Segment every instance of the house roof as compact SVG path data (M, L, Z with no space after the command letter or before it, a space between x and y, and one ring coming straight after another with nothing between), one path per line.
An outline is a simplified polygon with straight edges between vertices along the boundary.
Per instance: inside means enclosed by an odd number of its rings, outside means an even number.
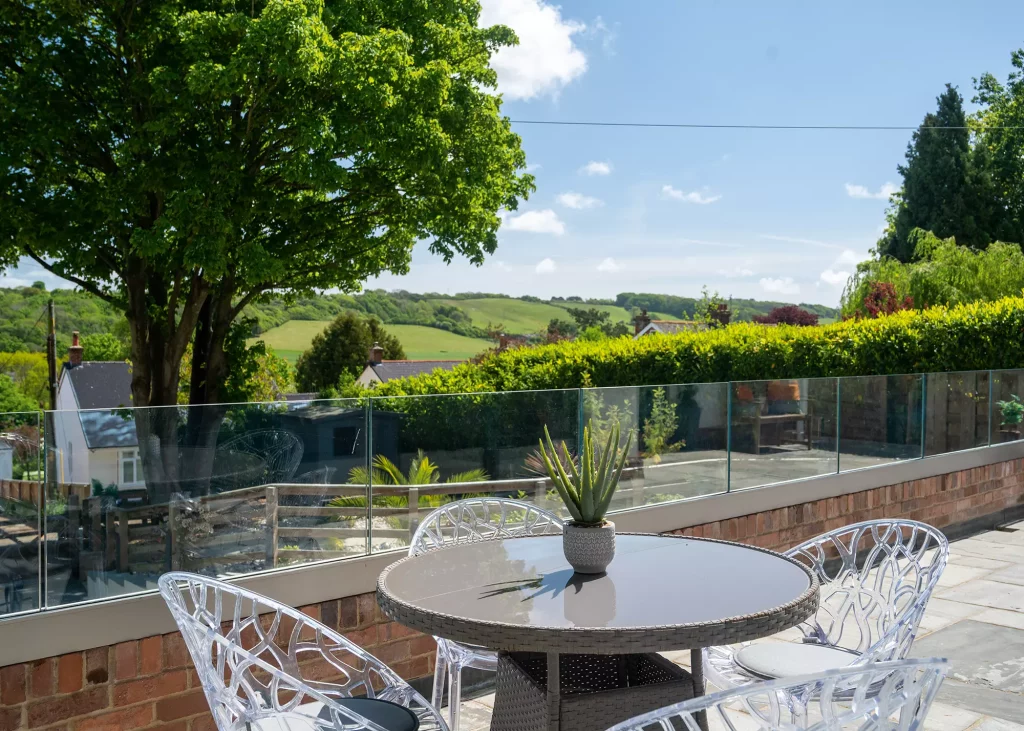
M383 384L395 379L429 373L439 369L444 370L450 370L464 362L460 360L386 360L378 364L369 364L368 366Z
M643 336L654 333L669 334L674 334L682 332L695 332L705 329L705 324L701 322L681 320L652 320L641 331L634 336L634 339Z
M79 409L105 409L129 407L133 405L131 390L131 372L129 363L123 362L85 362L73 368L65 366L67 375L74 390Z
M135 421L113 410L132 406L130 365L124 362L94 362L90 361L74 367L65 366L65 377L73 390L79 409L78 416L88 449L109 448L128 448L138 446Z

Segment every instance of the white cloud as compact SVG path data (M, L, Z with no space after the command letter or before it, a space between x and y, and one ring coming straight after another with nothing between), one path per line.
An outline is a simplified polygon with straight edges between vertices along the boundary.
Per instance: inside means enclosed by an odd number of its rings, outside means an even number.
M800 293L800 286L789 277L775 279L769 278L760 278L760 285L765 292L772 293L792 295Z
M608 176L611 172L612 168L610 163L598 161L590 161L580 169L581 173L591 176Z
M580 210L594 208L603 205L603 201L597 198L570 191L558 195L557 199L560 204L568 208Z
M535 271L539 274L546 274L553 273L557 270L557 266L553 259L549 258L545 258L537 264Z
M614 48L618 33L617 32L619 24L616 22L614 28L610 28L605 22L600 14L590 25L587 32L588 36L600 39L602 50L609 56L616 54Z
M888 200L890 196L899 190L898 186L890 182L885 182L877 192L873 193L865 186L846 183L845 188L848 196L857 199L875 199Z
M820 275L820 280L833 287L837 287L845 285L851 275L848 271L836 271L830 268L823 271Z
M851 250L848 249L843 251L841 255L837 259L834 266L842 266L844 265L855 266L867 257L858 254Z
M492 262L493 267L497 270L507 272L511 271L511 267L505 262L500 260L497 260Z
M611 257L607 257L597 267L598 272L613 273L619 271L621 268L617 262Z
M587 69L587 57L575 44L574 36L587 30L585 24L563 18L559 7L540 0L481 0L480 26L501 24L513 28L519 39L519 45L500 49L491 57L491 64L498 76L498 89L508 100L519 99L524 100L547 95L555 97L562 88L583 74Z
M530 211L517 215L506 215L503 225L510 230L534 233L547 233L561 236L565 233L565 225L559 218L556 212L550 209Z
M750 269L741 267L737 267L731 270L721 269L717 271L718 274L726 278L736 278L749 277L754 275L754 272Z
M721 199L722 195L706 195L698 191L685 192L677 189L670 185L665 185L661 188L663 197L667 198L700 205L705 205L713 203Z
M525 172L532 173L542 168L542 165L538 163L531 164L527 164L525 167Z
M822 241L802 238L797 238L788 236L767 234L760 234L758 238L773 241L813 246L824 248L837 249L841 248L839 245Z

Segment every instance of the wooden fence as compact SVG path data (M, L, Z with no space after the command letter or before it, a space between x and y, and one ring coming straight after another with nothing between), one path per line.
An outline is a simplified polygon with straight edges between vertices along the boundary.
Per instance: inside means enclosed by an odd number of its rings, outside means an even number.
M40 507L42 484L39 480L12 480L0 479L0 499L15 500ZM91 494L91 487L85 484L71 483L63 483L56 486L56 492L62 499L66 500L72 495L76 495L80 501L85 499Z
M72 573L83 580L90 572L109 571L134 574L156 574L170 570L199 570L215 566L252 570L366 553L368 541L406 545L432 506L419 504L427 496L448 497L485 494L523 497L527 502L557 510L560 503L549 498L550 481L536 478L449 484L373 486L372 521L366 507L367 486L359 485L272 484L252 487L191 499L177 497L167 504L117 508L109 498L70 496L61 554L70 561ZM626 468L613 507L643 505L646 489L643 484L643 467ZM338 498L348 498L349 505L337 505Z

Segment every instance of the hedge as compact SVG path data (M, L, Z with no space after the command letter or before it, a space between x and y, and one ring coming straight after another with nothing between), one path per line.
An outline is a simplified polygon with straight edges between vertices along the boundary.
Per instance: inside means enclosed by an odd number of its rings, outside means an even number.
M630 339L624 338L593 342L568 342L495 354L478 364L465 364L452 369L379 385L374 395L390 396L681 383L695 383L783 378L853 376L1021 368L1024 364L1024 297L1012 297L995 301L903 312L873 320L852 320L820 327L768 326L743 323L712 331Z

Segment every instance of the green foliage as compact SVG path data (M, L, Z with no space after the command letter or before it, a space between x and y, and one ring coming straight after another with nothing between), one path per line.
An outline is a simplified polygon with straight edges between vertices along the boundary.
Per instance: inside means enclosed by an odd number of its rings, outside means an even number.
M130 344L110 333L98 333L83 336L80 341L83 348L83 361L123 361L128 359L130 354Z
M406 273L415 243L422 241L447 262L460 255L479 265L497 247L498 210L513 209L533 188L519 139L501 112L491 54L517 41L507 27L479 28L480 3L268 0L213 4L199 0L153 0L127 11L119 4L69 3L58 0L10 0L0 5L0 243L0 267L26 257L103 299L127 318L132 331L135 401L139 406L175 404L180 361L192 341L193 372L204 372L203 389L190 391L190 403L217 401L231 368L222 347L231 325L246 306L270 291L303 293L332 288L354 290L378 272Z
M376 343L383 348L385 359L404 359L405 355L400 342L386 331L376 318L370 318L348 311L340 315L321 333L313 338L310 348L300 356L296 365L296 385L300 391L309 392L318 391L337 386L342 374L346 372L354 376L361 374L367 364L370 348Z
M36 407L50 408L49 402L48 369L45 353L25 352L15 352L13 353L0 353L0 372L10 376L18 390L30 398L36 403Z
M31 412L38 411L40 405L37 400L23 393L9 376L0 374L0 413L23 412Z
M654 313L664 314L672 318L687 320L695 319L701 303L700 299L648 293L620 293L616 298L615 302L618 306L637 311L644 309L655 319L659 319ZM766 315L774 309L791 303L735 298L731 298L728 303L732 313L732 322L751 322L755 316ZM800 303L800 308L827 319L836 319L838 314L837 309L815 304Z
M354 467L349 471L349 482L355 484L392 485L427 485L440 483L440 469L422 450L418 450L417 457L411 461L408 474L404 474L397 465L383 455L374 455L371 484L370 480L371 474L364 467ZM443 481L448 484L489 481L489 474L484 470L478 468L450 475Z
M894 200L888 227L877 247L879 255L907 262L915 257L915 243L910 233L917 228L928 230L943 238L954 237L963 245L984 248L990 241L989 222L976 220L978 211L974 203L975 192L971 186L974 176L971 164L977 159L971 155L970 137L962 98L956 88L947 83L945 92L937 99L938 111L927 115L908 145L905 164L897 168L903 179L902 191Z
M1001 415L1001 424L1008 425L1016 425L1024 421L1024 404L1016 394L1012 394L1010 401L997 401L997 406L999 407Z
M1019 368L1024 361L1024 297L1009 297L1001 300L902 312L873 320L854 320L818 327L764 326L743 323L700 333L683 333L655 338L605 340L594 343L576 341L502 352L482 362L379 385L376 392L383 396L447 393L473 394L482 392L678 383L693 383L772 379ZM405 412L400 399L388 399L388 408Z
M13 353L19 351L44 353L46 344L47 326L46 317L48 300L53 297L58 343L61 351L57 354L63 358L66 347L70 344L72 330L79 330L84 338L113 331L117 322L122 318L116 310L101 300L85 292L63 289L47 293L44 289L30 288L0 288L0 310L3 314L0 324L0 351Z
M545 439L540 441L540 454L548 474L574 521L584 525L598 525L603 523L629 453L633 435L632 431L627 432L624 446L620 447L620 431L617 425L610 433L603 449L595 447L590 426L584 427L582 451L577 467L563 441L561 456L557 451L545 425Z
M914 307L923 308L935 305L954 305L980 301L994 301L1007 296L1019 295L1024 289L1024 254L1018 245L996 242L981 251L961 246L952 238L942 240L930 232L916 229L908 237L915 247L914 262L903 263L891 258L874 259L861 263L844 291L841 310L845 316L866 315L863 304L874 283L887 282L892 284L899 297L911 297Z
M665 390L661 388L656 388L652 392L651 412L644 422L641 436L645 449L644 457L652 458L655 463L660 463L662 454L678 451L686 445L684 441L671 441L678 428L678 418L675 405L667 400Z

